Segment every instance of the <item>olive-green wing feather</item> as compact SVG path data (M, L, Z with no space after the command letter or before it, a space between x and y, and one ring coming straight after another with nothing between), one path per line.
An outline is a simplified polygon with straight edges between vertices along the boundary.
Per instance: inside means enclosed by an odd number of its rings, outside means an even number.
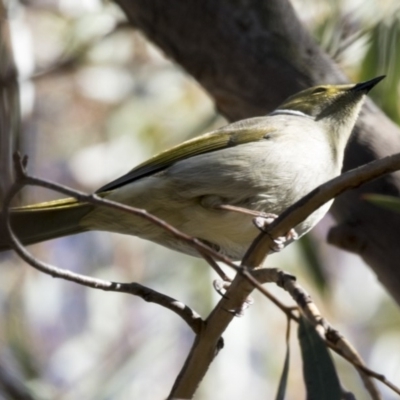
M141 178L163 170L177 162L194 156L254 141L260 140L273 129L265 123L268 117L259 117L240 121L226 126L217 130L184 142L163 152L162 152L136 167L126 174L104 186L97 190L97 193L112 190Z
M79 233L88 230L79 224L81 218L87 214L94 206L86 203L79 203L76 199L69 198L41 203L35 205L13 208L11 212L11 224L15 233L22 243L26 245L63 236ZM6 250L10 248L10 244L3 220L3 215L0 215L0 251Z

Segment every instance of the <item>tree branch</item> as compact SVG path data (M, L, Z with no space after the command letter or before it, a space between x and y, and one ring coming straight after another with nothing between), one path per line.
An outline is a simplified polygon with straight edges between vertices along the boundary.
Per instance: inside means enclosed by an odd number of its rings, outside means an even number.
M248 277L247 268L251 271L260 268L268 255L274 239L283 235L301 222L322 205L348 189L353 188L377 178L383 175L400 169L400 153L347 172L320 186L291 206L274 221L268 228L266 232L262 232L253 242L242 261L242 272L238 273L226 293L206 320L205 329L197 336L183 368L175 383L170 395L173 398L190 398L205 375L211 363L219 350L219 342L223 333L254 288L252 282ZM371 393L374 388L370 387ZM264 289L259 289L262 293Z
M170 297L137 283L121 283L103 280L76 273L69 270L59 268L43 262L35 258L26 250L13 232L10 221L10 206L11 202L17 193L26 185L34 185L46 187L78 198L82 201L87 201L96 204L102 204L107 207L118 208L131 213L142 215L143 211L121 205L123 207L117 207L119 203L110 202L97 196L88 195L65 187L57 184L36 178L30 177L25 173L25 167L27 162L27 158L21 159L18 154L14 156L17 181L10 187L5 199L2 212L7 233L11 241L12 247L23 260L38 270L53 277L67 280L91 288L114 292L126 293L138 296L145 300L162 306L172 311L181 317L197 335L202 329L203 321L199 314L184 304L171 297ZM167 230L178 235L181 240L186 241L184 234L171 227L163 221L149 214L143 213L144 217L150 220L154 223L159 223ZM209 249L214 256L214 251L200 242L189 240L192 246L207 254L210 257Z
M380 399L378 391L366 372L366 368L358 354L348 342L328 325L308 296L293 279L282 279L282 273L274 269L262 269L261 265L270 251L272 241L294 227L322 205L347 189L352 188L400 168L400 154L385 158L348 172L320 186L290 207L270 225L265 232L260 233L246 254L241 267L237 267L232 261L220 255L197 240L188 236L156 217L143 210L137 209L104 199L96 195L87 195L54 183L28 176L25 171L27 157L21 159L17 153L14 158L17 180L6 196L3 211L7 232L16 251L24 260L42 272L87 286L101 290L124 292L139 295L147 301L152 301L173 311L182 317L197 334L189 356L177 379L170 395L174 398L191 398L223 343L221 337L234 316L238 315L251 292L256 288L267 297L271 298L270 294L260 283L275 282L289 292L298 304L303 313L314 325L324 328L324 335L331 347L355 365L361 374L365 384L373 399ZM83 201L116 209L143 217L166 230L177 238L189 244L198 250L200 254L206 254L205 260L220 260L235 269L238 273L225 294L204 323L196 313L176 300L135 283L127 284L99 280L57 268L34 259L20 244L14 234L10 225L10 202L24 185L36 185L59 191ZM298 320L291 309L275 301L288 317ZM398 390L394 385L390 384L393 389ZM375 373L374 377L381 375ZM383 376L382 381L387 382ZM252 274L256 273L257 279Z

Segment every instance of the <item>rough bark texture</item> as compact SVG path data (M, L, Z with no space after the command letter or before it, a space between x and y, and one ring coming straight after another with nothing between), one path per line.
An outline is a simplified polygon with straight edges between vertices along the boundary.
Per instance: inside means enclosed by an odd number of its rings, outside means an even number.
M289 95L306 87L319 83L338 83L346 80L330 58L321 50L298 20L290 3L285 0L172 0L167 3L162 0L117 0L134 26L140 29L169 56L185 68L214 98L218 110L231 121L257 115L262 115L272 110ZM339 225L330 233L329 241L341 247L356 252L369 264L394 298L400 305L400 279L398 235L400 231L400 216L368 204L360 199L363 192L374 192L398 195L400 187L400 174L393 174L356 190L350 191L337 199L332 210ZM393 153L400 152L400 130L371 102L367 102L347 151L344 169L346 170Z

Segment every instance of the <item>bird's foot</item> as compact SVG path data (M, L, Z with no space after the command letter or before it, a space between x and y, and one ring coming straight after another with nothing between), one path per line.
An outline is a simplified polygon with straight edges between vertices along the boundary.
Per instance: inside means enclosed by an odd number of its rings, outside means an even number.
M213 281L213 286L216 291L224 298L227 299L226 292L230 285L231 285L231 281L221 280L218 279ZM254 300L249 296L239 308L232 309L227 311L237 317L240 317L244 315L244 311L251 305L254 303Z
M230 286L231 282L232 281L227 280L215 279L213 282L213 286L216 291L221 297L226 298L228 298L225 296L227 288Z
M292 242L298 238L297 232L292 228L286 235L273 239L273 245L271 248L272 251L277 252L281 251L285 247L288 242ZM256 227L262 231L268 234L267 228L278 216L275 214L268 214L265 216L258 216L253 220Z
M244 214L249 215L255 217L253 221L257 228L266 233L267 233L266 229L278 216L276 214L253 210L227 204L214 204L213 208L222 210L226 211L230 211ZM288 243L293 241L297 239L298 235L294 229L291 229L286 235L273 239L274 245L270 248L274 252L278 252L282 250Z

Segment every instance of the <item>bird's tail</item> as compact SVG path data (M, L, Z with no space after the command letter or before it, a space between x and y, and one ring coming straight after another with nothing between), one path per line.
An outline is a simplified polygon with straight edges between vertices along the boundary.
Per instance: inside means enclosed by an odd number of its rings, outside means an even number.
M15 233L21 242L26 245L64 236L78 233L86 231L87 228L80 226L79 222L83 216L87 214L94 206L84 203L80 203L74 199L70 198L36 204L29 206L14 208L11 212L11 225ZM4 222L4 216L0 215L0 252L11 248L9 239Z

